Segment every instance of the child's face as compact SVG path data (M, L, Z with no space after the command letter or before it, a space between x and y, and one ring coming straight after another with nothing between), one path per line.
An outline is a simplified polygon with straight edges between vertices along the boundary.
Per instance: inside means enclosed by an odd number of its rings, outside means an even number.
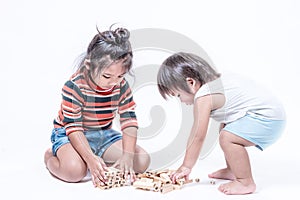
M176 90L178 91L174 91L174 96L179 98L181 102L187 104L185 105L190 105L194 104L194 98L195 94L192 93L192 94L186 92L181 90Z
M196 93L200 87L200 83L191 78L187 78L186 81L188 87L190 91L190 93L186 92L186 91L179 89L180 90L175 90L173 96L175 96L179 98L181 102L187 104L187 105L191 105L194 104L194 98Z
M115 86L119 84L123 79L125 74L126 74L126 70L124 69L123 64L122 62L116 62L118 63L114 63L108 67L103 70L99 76L94 79L94 82L100 87L104 89L110 89Z

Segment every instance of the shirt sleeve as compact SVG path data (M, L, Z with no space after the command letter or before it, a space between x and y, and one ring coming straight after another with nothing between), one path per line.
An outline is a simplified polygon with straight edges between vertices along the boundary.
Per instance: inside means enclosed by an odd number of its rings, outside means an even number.
M71 81L67 81L63 87L62 92L62 100L60 117L61 122L63 123L66 130L66 135L68 135L73 132L78 131L83 131L82 122L82 116L83 96L79 88L75 83Z
M122 130L128 127L134 127L138 128L138 124L136 115L135 110L136 105L133 99L133 96L130 88L128 82L124 79L121 84L120 92L119 107L118 112L120 116L120 120L121 130Z

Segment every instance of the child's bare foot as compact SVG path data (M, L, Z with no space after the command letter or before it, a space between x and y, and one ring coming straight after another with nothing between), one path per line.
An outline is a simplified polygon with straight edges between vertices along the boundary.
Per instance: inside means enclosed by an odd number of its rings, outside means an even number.
M54 156L53 155L51 148L50 148L48 149L47 149L44 155L44 162L47 167L47 163L50 157Z
M234 175L231 171L230 169L226 168L222 169L221 169L208 175L209 178L223 179L228 180L235 180L235 176Z
M248 184L245 184L237 180L232 181L232 182L220 185L218 189L225 194L230 195L237 195L253 193L255 191L256 187L255 183L252 182Z

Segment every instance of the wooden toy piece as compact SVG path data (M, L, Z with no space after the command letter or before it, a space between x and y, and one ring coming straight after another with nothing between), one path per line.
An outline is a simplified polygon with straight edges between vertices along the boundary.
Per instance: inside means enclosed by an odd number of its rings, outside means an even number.
M195 178L195 182L198 183L200 182L200 178Z
M176 182L177 184L181 186L185 183L185 179L183 178L179 178L181 179L177 179Z
M112 167L110 167L107 169L109 170L104 173L106 177L107 181L103 184L105 185L99 185L98 188L105 190L112 188L120 187L126 185L126 181L123 177L120 170Z
M132 184L134 188L150 191L165 193L175 190L181 189L183 185L194 181L192 180L185 180L185 178L183 178L176 180L176 183L172 183L170 176L174 171L166 169L164 170L152 171L148 171L144 173L140 174L136 174L137 180L133 183ZM105 185L97 186L101 189L106 190L111 188L122 187L120 186L130 185L121 172L121 171L115 168L109 167L105 174L107 181L103 184ZM196 179L196 183L200 181L200 179ZM214 184L212 181L210 183Z
M136 177L139 178L147 178L147 175L144 173L140 173L142 174L137 174Z
M164 194L173 190L177 190L182 188L183 185L189 183L193 182L193 180L185 180L185 178L177 179L176 183L172 183L170 176L174 171L173 171L166 169L165 170L151 171L146 172L142 174L138 174L137 176L137 180L133 183L133 186L138 189L141 189L149 191L160 192Z
M192 179L188 180L185 180L185 178L181 178L176 180L176 184L181 185L179 186L184 186L182 185L187 184L193 182L193 180Z
M98 185L97 187L103 190L109 189L109 186L106 185L102 186Z
M169 175L166 173L162 173L158 175L167 182L172 182Z
M210 184L215 185L215 180L210 180Z
M182 186L181 185L173 184L173 188L174 190L178 190L182 188Z
M153 190L155 192L159 192L160 191L163 184L161 181L155 181L155 184Z
M171 183L171 180L162 178L160 177L153 177L153 180L159 182L163 182L161 183L167 184Z
M174 190L173 185L174 184L164 184L161 189L161 193L165 194L166 193L171 191Z
M159 175L163 173L169 173L170 170L166 169L162 169L164 170L160 170L153 172L156 174L154 175Z
M153 179L151 178L141 178L140 181L145 182L153 182Z
M134 187L141 189L147 190L151 190L155 188L155 183L153 182L145 181L137 180L139 181L135 181L133 184Z

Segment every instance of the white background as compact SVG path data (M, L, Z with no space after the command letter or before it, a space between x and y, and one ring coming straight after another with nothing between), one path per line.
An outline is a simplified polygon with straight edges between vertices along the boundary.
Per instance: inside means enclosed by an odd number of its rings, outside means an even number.
M300 3L296 0L236 0L178 1L174 0L128 1L117 0L113 1L94 0L72 1L53 0L51 1L23 0L0 1L0 54L1 58L0 75L1 94L0 103L1 107L0 118L1 131L0 148L0 195L8 199L54 199L111 198L121 197L125 199L148 198L164 198L177 199L193 195L198 198L261 199L284 198L288 195L294 199L300 198L297 192L299 188L300 169L299 142L300 138L298 129L300 97L298 93L300 69L299 53L300 49ZM76 184L66 184L55 179L49 175L43 164L43 155L46 148L50 147L50 137L52 122L58 111L61 87L74 70L74 61L85 49L96 32L96 25L102 30L108 29L110 25L117 22L131 30L145 28L161 28L178 32L195 41L208 53L218 70L231 70L249 76L268 87L281 99L286 109L288 121L284 134L278 142L262 153L254 148L249 149L254 175L258 185L257 193L251 195L226 197L216 190L219 182L214 187L206 183L206 174L224 166L223 154L218 147L205 159L199 161L193 172L195 176L201 176L203 183L196 187L189 187L164 195L124 188L116 189L112 191L101 191L93 188L91 182Z

